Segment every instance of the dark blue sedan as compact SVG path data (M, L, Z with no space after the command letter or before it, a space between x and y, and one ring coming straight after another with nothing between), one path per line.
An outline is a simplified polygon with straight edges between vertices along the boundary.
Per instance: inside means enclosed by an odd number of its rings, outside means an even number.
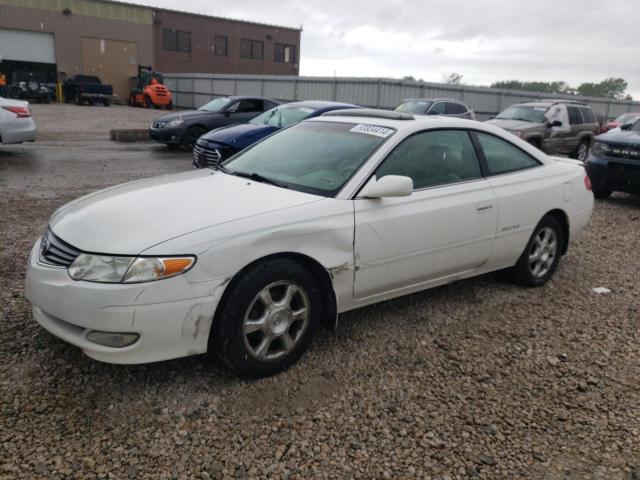
M302 101L280 105L265 112L252 119L249 123L228 126L213 130L201 136L197 141L193 149L193 168L214 167L220 162L260 140L281 129L308 118L319 116L328 111L351 108L359 108L355 105L337 102L321 101Z

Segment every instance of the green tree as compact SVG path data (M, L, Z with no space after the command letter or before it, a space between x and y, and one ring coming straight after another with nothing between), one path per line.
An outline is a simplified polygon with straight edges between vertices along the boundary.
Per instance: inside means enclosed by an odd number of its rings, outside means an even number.
M624 79L611 77L597 83L582 83L577 89L578 94L585 96L613 98L620 100L622 100L630 96L625 94L628 84Z

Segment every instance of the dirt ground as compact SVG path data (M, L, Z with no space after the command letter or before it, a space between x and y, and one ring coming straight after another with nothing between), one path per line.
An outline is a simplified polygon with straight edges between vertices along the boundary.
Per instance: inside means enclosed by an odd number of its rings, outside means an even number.
M571 246L554 279L542 289L517 289L497 275L487 275L341 315L338 333L321 332L298 365L278 376L260 381L240 380L202 356L142 366L115 366L98 363L41 329L31 317L29 304L23 297L23 279L28 252L56 208L79 195L129 180L190 169L190 155L153 144L118 144L108 141L109 128L145 128L159 112L125 107L81 107L55 104L33 106L40 132L36 144L0 147L0 478L55 478L60 479L103 478L185 479L236 478L488 479L631 480L640 478L640 198L617 194L596 204L591 225ZM594 294L593 287L608 287L610 294Z

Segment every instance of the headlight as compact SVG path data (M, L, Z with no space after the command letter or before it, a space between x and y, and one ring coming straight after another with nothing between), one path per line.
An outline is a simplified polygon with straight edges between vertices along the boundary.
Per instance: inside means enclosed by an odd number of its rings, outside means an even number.
M522 132L520 131L510 131L511 134L515 135L515 136L520 138L521 136L522 138Z
M195 262L195 257L136 257L95 255L82 253L78 256L68 269L69 275L75 280L82 280L105 283L132 283L153 281L174 276L185 272L191 268Z
M595 155L606 155L611 149L609 145L605 143L597 141L593 143L592 149L592 153Z
M184 120L176 120L168 122L164 126L164 128L170 128L177 127L183 124L184 122Z

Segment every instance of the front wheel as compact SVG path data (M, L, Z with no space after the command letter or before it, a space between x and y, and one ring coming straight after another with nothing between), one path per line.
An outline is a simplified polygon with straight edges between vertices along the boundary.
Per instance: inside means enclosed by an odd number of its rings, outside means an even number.
M563 230L559 222L552 216L546 215L537 225L532 236L517 263L511 270L514 282L522 286L537 287L544 285L553 275L557 267L561 253L564 240L563 235Z
M199 137L206 133L206 130L201 127L195 126L187 129L187 130L183 135L181 141L181 146L188 151L192 151L195 145L195 144Z
M320 288L314 276L298 263L288 259L268 260L253 267L231 286L220 312L214 320L209 343L210 347L223 362L242 376L263 377L275 374L286 369L298 360L308 347L319 324L322 311Z

